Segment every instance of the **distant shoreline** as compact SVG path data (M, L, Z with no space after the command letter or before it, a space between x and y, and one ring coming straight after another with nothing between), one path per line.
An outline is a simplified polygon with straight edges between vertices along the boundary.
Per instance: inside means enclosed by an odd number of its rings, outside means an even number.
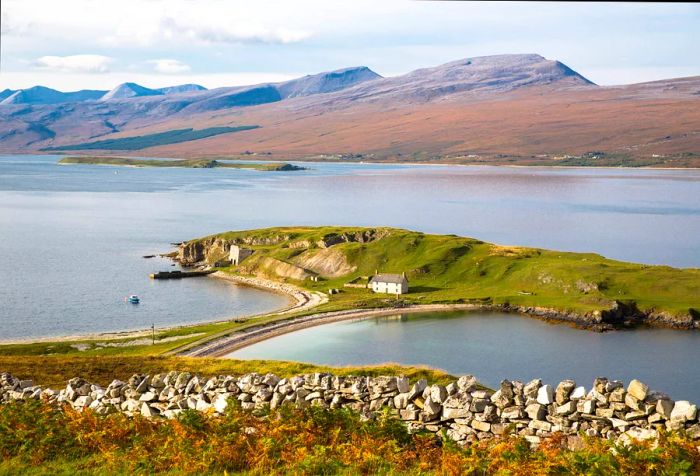
M272 171L294 171L303 170L305 168L282 162L268 162L264 163L254 162L240 162L232 163L221 160L209 159L169 159L147 158L148 159L125 157L99 156L71 156L60 159L57 163L60 165L89 165L112 166L139 168L197 168L202 169L223 168L246 169L269 172Z
M219 155L210 159L203 157L198 158L141 156L126 156L122 157L109 155L103 156L76 156L61 154L55 154L39 151L31 153L21 152L13 153L12 151L1 155L33 156L32 155L61 157L66 158L83 157L87 158L92 157L110 159L117 159L122 158L139 160L196 161L209 160L239 162L254 161L263 164L273 164L294 165L287 162L294 162L332 164L365 165L374 166L388 165L409 166L455 166L509 168L538 169L568 169L593 170L597 169L608 170L700 170L700 167L686 167L640 166L622 165L618 166L594 165L583 165L535 164L531 165L521 164L480 163L474 162L462 163L458 162L390 161L346 161L331 159L327 160L308 158L274 159L265 159L223 158ZM244 167L235 167L235 163L225 168L246 168ZM103 163L93 165L119 165L117 164ZM133 167L144 167L137 165Z

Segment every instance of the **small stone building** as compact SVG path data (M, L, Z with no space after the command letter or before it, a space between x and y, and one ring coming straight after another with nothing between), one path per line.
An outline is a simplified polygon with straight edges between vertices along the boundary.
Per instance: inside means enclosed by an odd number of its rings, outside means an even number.
M232 265L238 265L244 260L248 257L253 254L254 250L250 249L242 248L236 245L232 245L230 249L229 258Z
M404 273L402 274L375 274L369 281L368 287L377 293L400 294L408 293L408 281Z

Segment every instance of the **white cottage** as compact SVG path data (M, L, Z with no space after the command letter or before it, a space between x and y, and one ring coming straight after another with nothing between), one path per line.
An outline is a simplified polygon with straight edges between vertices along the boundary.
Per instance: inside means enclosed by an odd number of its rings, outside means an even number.
M403 294L408 292L408 281L404 273L402 274L376 274L370 279L368 287L370 287L374 292L378 293L399 294Z

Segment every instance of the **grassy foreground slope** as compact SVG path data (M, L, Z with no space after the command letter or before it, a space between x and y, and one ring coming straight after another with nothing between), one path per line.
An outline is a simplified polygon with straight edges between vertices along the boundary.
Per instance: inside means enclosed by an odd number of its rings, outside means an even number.
M411 291L400 299L408 304L469 303L526 308L531 307L546 308L594 320L602 317L644 318L647 322L660 321L666 324L689 328L700 315L700 270L636 264L607 259L597 254L563 252L532 248L501 246L455 235L433 235L393 228L318 227L314 228L274 228L223 233L185 243L180 250L180 258L185 264L203 260L213 262L225 258L227 245L237 243L256 251L239 266L224 268L226 272L261 276L290 282L319 292L338 287L342 292L331 296L330 301L318 310L385 306L395 299L375 294L366 289L343 287L350 282L361 284L376 271L390 273L407 273Z
M124 355L57 355L35 356L26 355L0 356L0 372L6 372L22 378L31 379L38 385L56 388L64 387L67 381L77 376L106 387L114 378L126 381L134 374L149 374L164 373L172 370L189 372L209 377L217 375L240 375L253 372L262 374L273 373L283 378L309 373L326 372L338 375L365 375L369 376L390 375L405 375L412 380L425 379L431 383L446 384L453 381L454 377L442 371L425 367L409 367L391 364L359 367L330 367L297 362L176 357L159 355L155 353L136 356Z
M249 169L263 171L280 171L303 170L303 168L291 164L283 163L274 163L226 162L208 159L178 159L168 160L146 159L115 157L101 157L69 157L61 159L58 163L64 165L71 164L105 165L139 167L165 167L170 168L174 167L187 168L226 168Z

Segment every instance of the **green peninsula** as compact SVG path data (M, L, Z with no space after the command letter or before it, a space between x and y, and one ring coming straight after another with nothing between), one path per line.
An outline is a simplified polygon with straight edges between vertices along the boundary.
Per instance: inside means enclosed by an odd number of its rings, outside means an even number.
M248 169L263 171L291 171L304 170L306 168L287 163L278 163L270 162L262 163L240 162L227 162L218 160L204 159L174 159L170 160L154 159L147 159L116 157L98 157L86 156L84 157L68 157L61 159L58 163L63 165L70 164L106 165L117 166L142 167L170 167L193 168L225 168Z
M700 269L680 269L616 261L591 253L564 252L541 249L498 245L455 235L434 235L391 228L319 227L315 228L274 228L223 233L183 243L179 250L179 260L184 264L225 264L232 244L253 252L236 266L222 267L225 272L287 282L312 291L328 293L329 289L337 290L315 311L435 304L471 304L485 308L521 312L549 319L567 321L591 328L609 328L619 325L640 323L681 328L697 328L700 317ZM398 296L376 293L367 288L368 280L376 273L404 274L409 281L409 292Z

